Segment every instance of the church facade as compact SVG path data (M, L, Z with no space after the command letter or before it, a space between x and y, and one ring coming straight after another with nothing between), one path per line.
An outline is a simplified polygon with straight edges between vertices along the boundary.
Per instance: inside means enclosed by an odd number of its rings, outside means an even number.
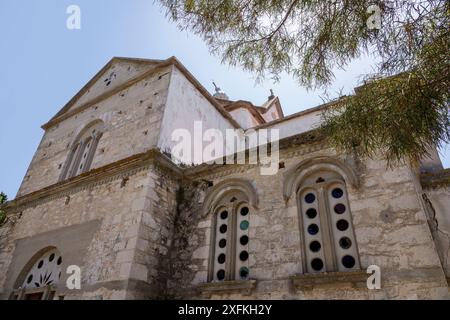
M175 57L165 60L114 58L87 83L43 128L45 132L15 199L3 205L8 217L0 229L0 299L371 299L448 299L450 275L450 171L443 168L435 149L420 164L407 164L388 169L384 161L340 153L330 147L318 129L322 112L334 104L326 104L284 117L279 98L272 94L260 107L244 100L232 101L217 88L214 95L210 94ZM265 164L250 161L227 163L205 161L180 162L173 156L177 145L173 133L180 129L190 134L199 129L203 137L208 130L250 132L276 132L277 140L266 152L271 158L272 174L261 174ZM262 148L245 145L244 151L230 156L235 160Z

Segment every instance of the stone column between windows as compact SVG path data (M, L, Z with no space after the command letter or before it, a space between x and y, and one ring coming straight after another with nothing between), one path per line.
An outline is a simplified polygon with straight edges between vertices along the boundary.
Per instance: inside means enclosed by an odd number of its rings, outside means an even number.
M319 197L318 202L320 223L322 228L322 234L323 248L325 255L325 261L326 271L337 270L337 266L336 259L334 252L334 242L330 228L329 212L326 194L324 187L320 187L317 189Z

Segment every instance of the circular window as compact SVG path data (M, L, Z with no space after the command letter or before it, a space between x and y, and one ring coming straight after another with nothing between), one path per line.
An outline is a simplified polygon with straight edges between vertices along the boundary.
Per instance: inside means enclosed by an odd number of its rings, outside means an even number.
M27 284L31 283L32 279L33 279L33 275L31 274L30 274L27 279Z
M311 261L311 268L312 266L313 270L318 271L322 270L323 266L324 266L323 262L320 258L316 258Z
M228 215L228 212L226 211L222 211L220 215L221 219L225 219L223 220L227 219Z
M226 239L221 239L219 242L219 246L220 248L224 248L226 245Z
M239 256L240 260L243 261L247 261L249 256L248 252L246 251L242 251Z
M225 277L225 271L222 269L218 271L217 274L217 279L219 280L223 280Z
M224 263L226 259L226 255L222 253L223 254L221 254L218 256L218 260L219 264L223 264Z
M340 198L343 196L343 190L340 188L336 188L332 190L332 194L333 198L339 199Z
M307 210L306 213L307 217L311 219L315 218L317 216L317 212L316 209L312 208L311 208Z
M316 224L312 224L308 226L308 233L312 235L316 235L319 231L319 227Z
M305 197L305 202L310 204L314 202L316 198L314 194L312 193L308 193Z
M44 261L42 260L40 261L39 262L37 267L38 267L39 270L43 265Z
M222 234L227 232L227 225L223 224L224 225L221 225L219 229L220 233L222 233Z
M339 240L339 246L340 244L341 248L346 249L350 248L352 244L352 242L348 237L344 237Z
M244 235L245 236L240 237L240 244L243 245L243 246L248 244L249 240L248 236Z
M347 268L353 268L355 265L355 260L352 256L348 255L347 255L342 258L342 264Z
M314 242L311 242L309 247L312 252L318 252L321 248L321 246L320 242L316 241L312 241Z
M347 230L349 226L349 224L346 220L342 219L338 221L337 221L336 225L338 230L343 231Z
M249 273L249 269L246 267L242 267L241 269L240 267L239 273L241 278L244 279L248 277Z
M240 225L240 229L243 230L247 230L249 226L249 222L246 220L245 220L241 222Z
M344 204L338 203L340 204L336 204L334 208L334 210L337 214L341 214L345 212L346 208Z
M240 211L240 212L242 216L246 216L249 212L249 208L247 207L243 207Z

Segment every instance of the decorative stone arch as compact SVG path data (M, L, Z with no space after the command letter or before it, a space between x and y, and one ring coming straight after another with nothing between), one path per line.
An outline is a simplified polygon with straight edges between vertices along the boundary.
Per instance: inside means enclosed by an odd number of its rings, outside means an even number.
M22 269L18 276L17 277L15 282L14 283L14 288L17 288L21 286L24 281L26 276L33 266L38 260L42 256L46 253L52 250L57 249L55 246L49 246L44 248L43 248L35 253L28 261Z
M13 299L19 300L32 298L32 299L47 300L52 299L55 292L56 285L58 286L62 273L62 253L54 246L48 246L41 249L32 256L24 266L14 282L14 290L12 296Z
M334 171L341 175L347 184L355 188L359 187L359 180L357 175L353 169L344 162L336 158L320 156L304 160L291 169L284 173L283 194L284 199L287 203L294 192L297 192L298 187L302 184L305 179L316 172L325 170L326 171Z
M73 148L75 145L86 132L90 129L96 126L98 126L98 129L103 132L104 130L105 124L103 120L101 119L95 119L87 124L87 125L80 126L77 130L75 136L75 140L74 138L70 145L70 148Z
M75 138L69 146L69 152L61 173L59 181L62 181L82 173L88 171L93 160L96 149L104 131L104 122L98 118L97 120L91 121L88 125L79 128Z
M233 192L240 191L247 197L247 201L254 209L258 209L258 198L256 190L251 182L247 180L236 178L228 179L219 183L213 187L211 189L206 196L203 203L202 214L203 217L212 211L221 200L225 196L229 193Z

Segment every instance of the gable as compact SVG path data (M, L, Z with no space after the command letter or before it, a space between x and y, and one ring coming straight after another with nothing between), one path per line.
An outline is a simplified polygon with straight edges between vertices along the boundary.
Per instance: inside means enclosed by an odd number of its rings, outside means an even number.
M113 90L139 75L144 73L161 61L159 60L133 59L129 58L114 58L104 67L60 110L53 118L53 119L65 113L73 110L89 102L103 94Z

